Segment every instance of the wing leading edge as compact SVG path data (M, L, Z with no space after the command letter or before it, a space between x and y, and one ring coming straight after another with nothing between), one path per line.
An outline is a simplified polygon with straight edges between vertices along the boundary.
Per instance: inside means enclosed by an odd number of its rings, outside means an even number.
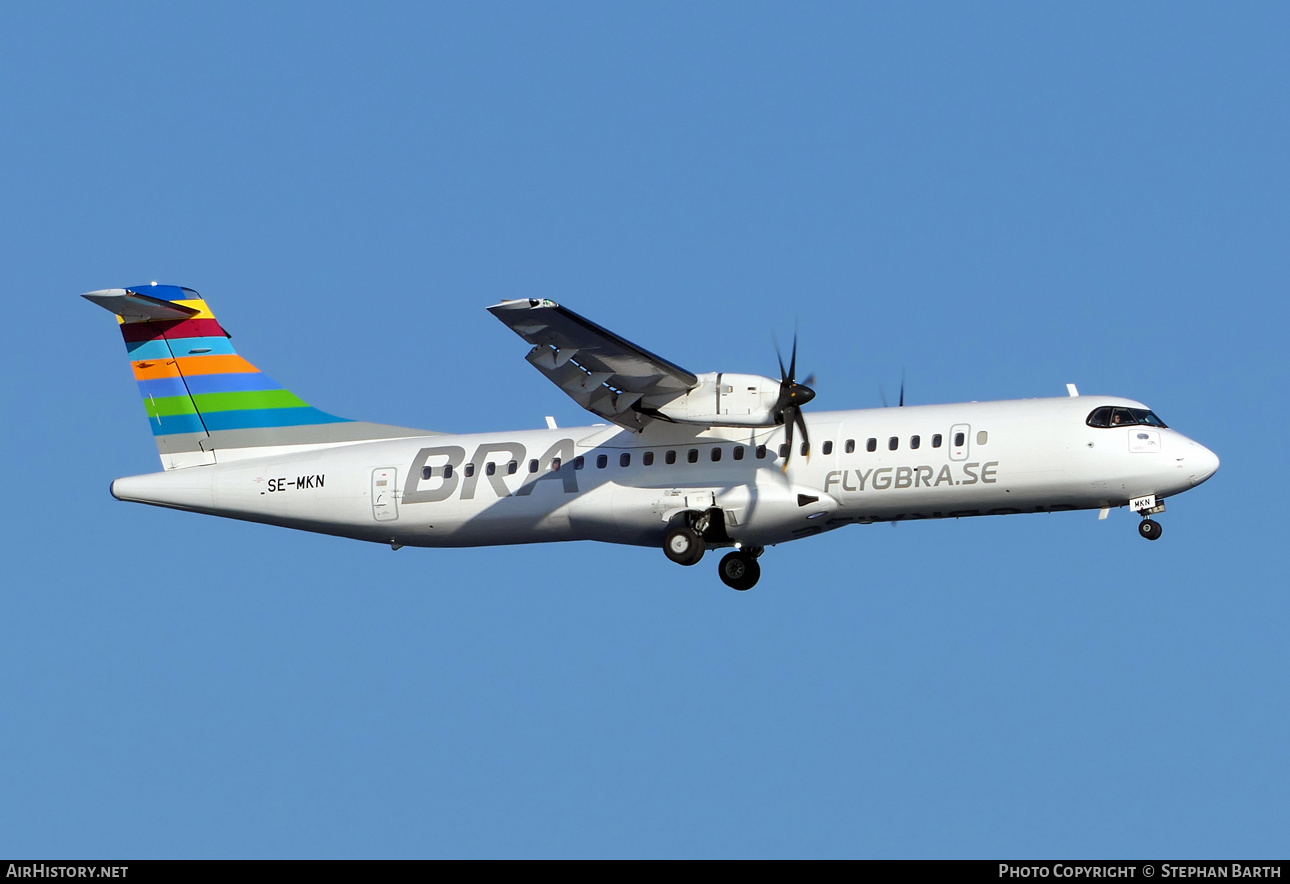
M626 428L640 431L652 420L658 407L688 392L700 383L696 375L630 342L551 300L508 300L487 309L533 347L525 359L588 411Z

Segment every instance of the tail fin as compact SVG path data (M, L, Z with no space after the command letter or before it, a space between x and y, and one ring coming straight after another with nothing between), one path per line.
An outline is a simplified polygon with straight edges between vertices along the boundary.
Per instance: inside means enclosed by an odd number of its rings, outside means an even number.
M235 352L228 335L197 291L177 286L155 285L92 292L82 296L116 314L165 470L273 453L264 449L426 435L425 431L353 421L320 411L281 386Z

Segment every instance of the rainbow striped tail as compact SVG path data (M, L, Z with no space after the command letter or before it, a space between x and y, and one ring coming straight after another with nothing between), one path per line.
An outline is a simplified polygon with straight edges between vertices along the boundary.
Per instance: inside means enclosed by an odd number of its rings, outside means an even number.
M430 435L424 431L349 420L316 409L262 373L234 350L229 336L198 293L182 286L154 285L91 292L82 296L117 315L127 350L145 405L165 470L273 454L282 447L316 447L357 441Z

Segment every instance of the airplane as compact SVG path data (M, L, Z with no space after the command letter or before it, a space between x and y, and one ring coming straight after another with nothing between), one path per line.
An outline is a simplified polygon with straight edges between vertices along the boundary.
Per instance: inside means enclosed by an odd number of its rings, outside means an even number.
M1104 519L1112 508L1127 506L1140 515L1140 536L1159 540L1164 500L1208 480L1220 466L1215 453L1168 427L1144 404L1127 398L1082 395L1069 383L1066 397L909 406L897 407L805 413L816 392L797 378L797 337L787 369L779 358L780 378L726 372L692 373L548 299L507 300L487 309L531 346L525 359L601 422L577 428L548 427L500 433L450 434L345 419L319 410L278 384L239 354L204 299L192 288L154 284L86 293L83 297L116 315L164 470L114 480L110 493L123 500L375 542L393 547L459 547L586 540L660 548L675 564L695 566L709 549L728 549L717 568L721 581L736 590L748 590L760 580L759 556L769 547L851 525L910 520L1096 509Z

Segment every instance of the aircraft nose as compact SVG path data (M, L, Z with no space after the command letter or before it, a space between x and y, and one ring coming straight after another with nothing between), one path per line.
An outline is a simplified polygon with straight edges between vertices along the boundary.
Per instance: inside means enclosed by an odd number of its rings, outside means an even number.
M1201 445L1193 443L1197 450L1188 454L1189 478L1193 486L1201 484L1215 474L1220 465L1220 460L1215 453Z

